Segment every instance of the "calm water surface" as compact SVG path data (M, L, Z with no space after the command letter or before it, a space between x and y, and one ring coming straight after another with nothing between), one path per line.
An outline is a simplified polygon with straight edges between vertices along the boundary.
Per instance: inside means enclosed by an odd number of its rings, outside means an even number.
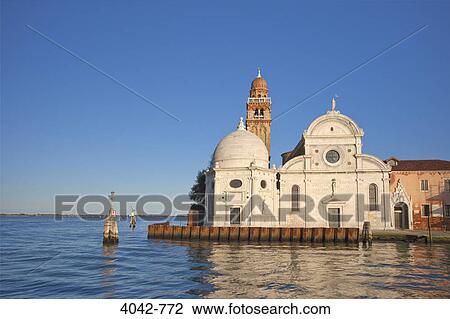
M340 245L334 246L287 244L236 244L196 242L184 243L146 239L146 226L150 222L139 220L137 230L131 231L125 221L119 224L120 242L117 247L103 248L102 243L102 220L83 221L77 218L68 218L58 222L49 217L0 217L1 262L0 267L0 298L245 298L407 298L450 298L450 245L436 243L430 248L423 244L395 243L376 243L370 248Z

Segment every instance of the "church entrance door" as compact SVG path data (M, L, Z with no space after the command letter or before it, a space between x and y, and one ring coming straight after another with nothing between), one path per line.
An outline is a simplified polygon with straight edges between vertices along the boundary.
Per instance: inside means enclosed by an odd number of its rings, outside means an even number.
M340 208L328 208L328 215L329 227L333 228L337 228L341 227L341 217Z
M230 224L235 225L239 225L240 223L240 210L242 210L238 207L234 207L230 209Z
M409 216L408 207L405 203L401 202L397 203L394 207L395 221L395 228L398 229L409 229Z

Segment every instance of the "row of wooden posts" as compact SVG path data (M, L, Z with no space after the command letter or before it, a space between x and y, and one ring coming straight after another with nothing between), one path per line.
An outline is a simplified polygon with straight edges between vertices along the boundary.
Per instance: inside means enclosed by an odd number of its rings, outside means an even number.
M148 238L178 240L194 240L217 241L264 242L334 242L357 243L359 240L359 228L299 228L277 227L224 227L202 226L174 226L167 224L152 224L148 226Z

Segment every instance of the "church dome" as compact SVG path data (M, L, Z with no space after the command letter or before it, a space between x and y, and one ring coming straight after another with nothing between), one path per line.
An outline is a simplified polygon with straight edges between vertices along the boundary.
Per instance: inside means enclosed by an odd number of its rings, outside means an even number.
M225 168L233 168L254 166L268 168L268 152L266 147L262 140L259 137L245 129L243 122L241 117L241 120L237 130L224 137L217 145L214 153L213 162L214 167Z

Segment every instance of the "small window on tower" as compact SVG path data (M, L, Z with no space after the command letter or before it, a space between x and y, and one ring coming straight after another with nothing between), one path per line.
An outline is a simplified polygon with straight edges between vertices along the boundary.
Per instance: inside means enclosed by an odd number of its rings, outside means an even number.
M264 117L262 116L264 116L264 112L263 109L260 109L260 116Z
M258 109L255 109L254 114L255 117L259 116L258 115Z

